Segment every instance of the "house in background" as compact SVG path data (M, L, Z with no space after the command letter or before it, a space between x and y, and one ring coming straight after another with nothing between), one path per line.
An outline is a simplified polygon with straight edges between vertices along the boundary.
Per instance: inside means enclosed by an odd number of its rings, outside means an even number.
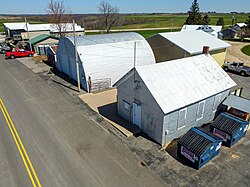
M39 55L45 55L48 53L46 52L48 47L50 46L54 46L58 44L59 39L60 38L52 35L43 34L41 35L40 35L36 37L31 39L30 42L32 46L34 51Z
M202 54L204 46L210 46L210 53L212 57L216 60L219 65L222 65L224 62L226 54L226 49L231 46L231 45L207 33L200 30L194 31L176 32L160 33L147 38L147 40L153 50L157 63L171 60L183 58L197 55Z
M196 56L150 65L137 67L130 71L117 82L114 84L117 88L117 98L118 114L127 120L139 127L145 133L157 142L163 146L172 140L186 133L191 127L203 125L213 120L219 104L228 96L230 89L236 85L234 81L229 76L217 63L210 55L201 54Z
M223 38L223 34L221 33L222 27L222 26L206 25L183 25L182 29L180 30L183 31L190 31L201 30L207 33L212 35L213 36L218 38L221 39Z
M242 30L246 25L245 23L238 23L222 31L223 35L223 38L226 39L232 39L238 37L240 35Z
M131 32L127 32L123 33L91 35L80 36L76 38L77 42L77 53L79 61L80 77L81 86L85 90L89 92L96 90L99 90L111 87L114 83L127 73L129 70L135 66L154 64L155 60L153 52L150 46L144 37L143 37L137 33ZM76 73L76 66L74 38L72 37L62 37L59 41L58 45L56 66L58 70L66 74L72 79L77 80Z

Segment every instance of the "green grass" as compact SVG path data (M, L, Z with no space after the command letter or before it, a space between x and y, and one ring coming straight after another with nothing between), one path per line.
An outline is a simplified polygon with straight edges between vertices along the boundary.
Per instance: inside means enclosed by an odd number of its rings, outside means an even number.
M127 15L122 18L128 20L132 22L136 19L138 21L142 20L140 21L142 22L146 20L146 23L136 24L132 24L113 28L115 29L119 29L140 28L154 28L171 27L178 28L182 27L188 15L186 14L137 14L133 14L131 15ZM237 20L236 22L245 22L249 15L245 14L210 14L209 16L211 20L210 25L215 25L217 21L220 17L224 17L224 22L226 27L232 25L232 16L233 16L238 19Z
M111 29L130 29L151 28L166 28L164 27L176 29L182 27L188 15L186 14L131 14L129 15L122 15L121 20L126 21L126 25L122 24L121 23L122 26L111 27L113 28ZM215 25L217 21L220 17L224 17L225 27L226 28L232 24L232 16L233 16L238 19L237 20L236 22L245 22L248 17L248 14L225 14L220 13L216 14L209 14L209 16L211 20L210 24ZM21 17L10 17L13 19L0 19L0 32L3 32L3 23L6 22L23 22L24 19ZM43 23L41 22L36 22L33 21L29 23Z
M130 32L135 32L140 34L145 38L146 38L153 35L164 32L171 32L178 31L181 29L162 29L158 30L146 30L136 31L132 31ZM86 36L87 35L102 34L100 32L86 32ZM112 33L120 33L118 32L109 32ZM125 31L120 31L123 32ZM128 30L127 32L129 32Z
M248 46L244 46L241 50L243 53L249 56L250 56L250 45L246 45Z

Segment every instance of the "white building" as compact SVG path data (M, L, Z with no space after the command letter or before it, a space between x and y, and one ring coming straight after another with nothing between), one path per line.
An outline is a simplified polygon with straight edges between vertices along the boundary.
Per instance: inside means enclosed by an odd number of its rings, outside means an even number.
M115 84L117 88L117 98L118 114L137 126L150 137L160 144L164 145L174 139L186 133L191 127L198 126L211 122L214 118L219 104L230 94L230 89L236 85L234 81L229 76L217 63L210 55L201 54L197 56L159 63L151 65L138 67L130 71Z
M135 66L154 64L155 60L153 52L146 40L142 36L137 33L131 32L126 32L124 33L107 34L97 35L86 35L77 37L77 53L79 61L81 86L87 91L97 90L110 87L123 76L132 68ZM57 52L57 59L56 66L59 71L63 72L73 79L77 80L76 76L75 53L74 37L62 37L59 41Z
M42 34L50 34L57 35L59 34L59 30L57 25L55 24L31 24L27 23L27 27L25 22L22 22L18 23L4 23L4 27L5 33L7 37L12 37L16 35L18 35L22 36L22 39L28 39L27 32L28 29L30 35L30 39L34 38ZM73 32L73 23L62 23L62 28L61 32L67 34L72 34ZM84 33L84 28L76 24L75 25L75 30L77 35L83 35Z
M222 28L222 26L208 25L183 25L182 29L180 30L183 31L190 31L201 30L207 33L211 34L211 35L221 39L223 38L223 36L221 32Z

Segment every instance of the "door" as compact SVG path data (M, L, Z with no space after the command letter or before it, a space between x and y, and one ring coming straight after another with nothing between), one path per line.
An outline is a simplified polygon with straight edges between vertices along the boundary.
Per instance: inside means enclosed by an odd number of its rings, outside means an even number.
M140 128L141 130L141 106L135 103L133 103L133 124L134 124Z

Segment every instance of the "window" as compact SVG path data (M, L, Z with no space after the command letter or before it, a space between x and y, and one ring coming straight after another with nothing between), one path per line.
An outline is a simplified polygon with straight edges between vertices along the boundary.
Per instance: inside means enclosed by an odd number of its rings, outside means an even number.
M185 109L181 109L179 112L178 116L177 129L181 129L181 128L185 127L186 116L187 112L187 108L183 108Z
M217 110L217 108L220 103L221 98L221 94L219 94L214 97L213 111L214 112L218 111Z
M130 105L127 101L123 100L124 104L124 107L125 109L130 111Z
M197 114L196 121L197 121L203 118L205 103L205 101L200 101L202 102L199 102L197 110Z

